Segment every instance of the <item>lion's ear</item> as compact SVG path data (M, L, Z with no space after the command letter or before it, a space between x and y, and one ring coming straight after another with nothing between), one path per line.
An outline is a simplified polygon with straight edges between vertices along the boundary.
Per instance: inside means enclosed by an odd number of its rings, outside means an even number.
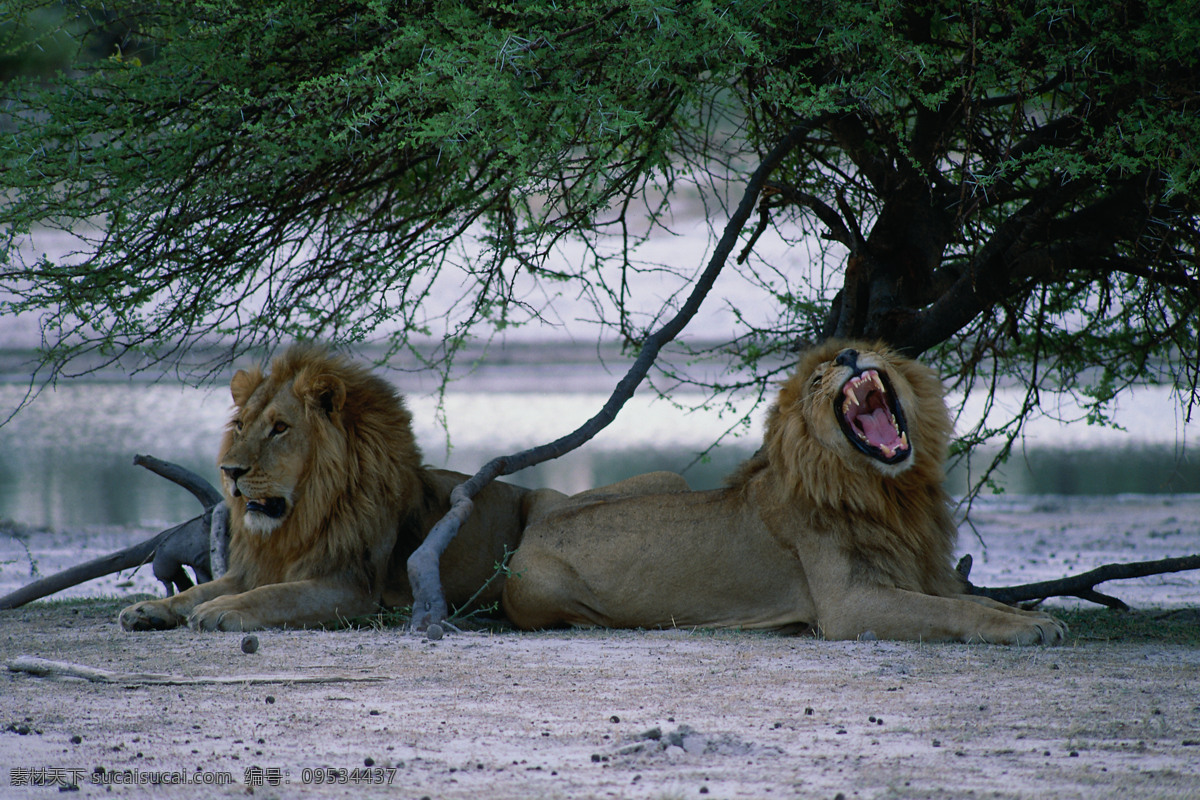
M345 384L338 376L327 374L320 374L311 376L303 376L296 382L296 393L310 405L321 408L327 415L342 411L346 400L346 389Z
M249 399L262 380L262 372L256 369L250 372L243 370L238 370L231 379L230 388L234 403L239 407L243 407Z

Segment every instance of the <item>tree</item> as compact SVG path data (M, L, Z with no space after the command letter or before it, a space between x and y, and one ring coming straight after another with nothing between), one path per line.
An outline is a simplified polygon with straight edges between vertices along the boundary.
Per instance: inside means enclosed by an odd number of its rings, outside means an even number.
M966 380L1009 374L1037 387L1084 389L1101 419L1105 403L1130 381L1166 377L1194 394L1197 381L1197 184L1200 180L1200 59L1194 46L1200 26L1189 2L1084 3L856 2L716 4L592 3L348 3L120 2L96 6L17 0L4 49L14 55L41 53L46 40L79 44L60 80L10 74L4 93L2 252L0 311L43 313L47 366L59 371L82 352L176 354L218 336L229 344L224 356L283 337L367 338L383 330L398 349L420 335L444 335L450 353L467 333L537 320L516 287L563 282L612 306L606 323L631 344L646 336L623 289L638 268L637 245L686 191L699 191L714 216L727 185L736 187L797 123L815 122L783 160L762 198L760 224L790 239L824 237L819 270L783 275L751 257L741 266L775 297L774 322L708 348L751 370L747 380L718 387L731 391L762 381L769 358L826 335L880 337ZM81 247L73 259L31 258L26 237L45 225L77 233ZM422 303L453 267L471 279L455 312ZM556 244L582 241L595 257L580 265L556 261ZM96 41L113 39L122 32L111 54L95 59Z
M57 80L28 70L5 80L0 182L0 313L41 313L49 379L85 354L142 351L170 360L217 340L223 362L256 345L296 336L355 341L383 337L400 350L429 335L443 344L428 360L448 367L465 336L538 321L543 307L528 302L530 286L558 287L593 298L607 327L633 347L646 340L659 315L639 316L630 278L664 266L639 261L638 247L684 199L698 194L716 227L754 169L780 155L759 198L758 227L745 230L739 269L772 302L765 324L747 322L729 341L688 341L692 357L720 359L729 372L704 384L717 395L761 388L805 342L832 336L878 337L931 362L966 389L1012 378L1029 388L1023 412L1004 429L967 432L965 446L999 432L1012 441L1046 388L1081 393L1091 422L1104 422L1109 402L1134 381L1163 380L1175 385L1190 413L1200 379L1197 185L1200 181L1200 19L1186 0L985 3L973 2L656 3L652 2L273 2L119 0L98 6L13 0L14 19L0 28L4 51L21 57L67 40L78 46ZM793 243L820 242L811 271L786 271L755 257L754 246L766 230ZM48 226L80 236L79 253L59 260L33 256L29 239ZM427 303L435 284L466 279L460 302L436 308ZM567 263L558 247L578 242L590 257ZM95 59L96 42L116 39L112 52ZM667 265L685 280L698 265ZM678 382L700 380L668 364Z

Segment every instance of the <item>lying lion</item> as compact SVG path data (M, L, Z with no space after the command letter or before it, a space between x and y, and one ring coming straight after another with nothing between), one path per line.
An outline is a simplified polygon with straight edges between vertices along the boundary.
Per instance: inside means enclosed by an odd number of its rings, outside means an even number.
M718 490L692 493L681 477L661 472L573 496L532 522L510 564L511 574L503 593L503 608L513 622L526 630L568 624L616 627L730 627L815 632L829 639L879 638L928 641L949 640L1016 644L1059 643L1067 627L1047 614L1019 610L967 593L952 563L956 532L942 481L952 424L934 372L877 344L828 342L806 354L769 412L763 447Z
M424 468L403 401L390 386L364 368L312 348L294 347L272 362L270 373L238 371L230 382L235 408L220 447L219 465L230 521L229 565L225 576L164 599L141 602L123 610L119 620L126 630L166 629L185 624L204 630L240 630L318 625L412 603L405 561L449 507L449 492L468 476ZM448 604L461 607L496 574L496 564L517 546L528 516L540 498L563 498L558 492L534 492L504 483L492 483L475 498L474 511L441 559L441 579ZM498 600L503 581L497 579L475 600L478 605Z

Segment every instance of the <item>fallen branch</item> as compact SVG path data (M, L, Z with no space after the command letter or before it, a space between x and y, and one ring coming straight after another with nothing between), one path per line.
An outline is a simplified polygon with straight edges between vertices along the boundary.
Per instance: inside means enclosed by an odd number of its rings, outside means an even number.
M29 674L54 680L79 679L95 683L130 685L169 685L173 686L216 685L308 684L363 682L377 682L385 679L378 676L320 676L285 674L248 676L206 676L184 677L152 673L115 672L67 662L55 661L27 655L22 655L9 661L6 666L12 672Z
M681 332L699 309L733 249L770 174L816 122L811 121L794 127L766 157L750 178L741 202L729 220L709 262L693 290L677 314L661 328L647 337L637 358L600 411L576 430L548 444L491 460L467 481L455 487L451 494L451 506L408 560L407 567L414 598L411 628L423 630L446 619L448 612L440 579L440 558L473 508L473 497L496 478L561 456L583 445L611 423L645 377L661 349Z
M35 581L5 596L0 598L0 610L15 608L93 579L126 569L134 569L150 562L155 577L163 583L168 595L187 589L194 584L183 567L191 567L198 582L206 582L223 573L228 534L227 517L220 493L200 477L182 467L145 455L137 455L134 462L187 489L205 506L204 514L160 533L146 541Z
M127 569L133 569L154 561L161 550L165 556L168 547L174 548L173 542L186 543L208 538L208 515L206 514L162 532L150 539L128 548L70 568L30 583L0 599L0 609L12 609L99 577ZM181 591L192 584L186 573L178 575L179 562L170 558L176 569L167 568L168 559L163 559L165 575L159 575L159 569L155 567L155 575L167 585L169 581ZM202 581L208 576L202 571L196 575Z
M1200 554L1145 562L1108 564L1074 576L1069 576L1059 579L1008 587L977 587L968 583L970 593L987 597L1009 604L1032 601L1039 601L1052 597L1075 597L1112 608L1126 610L1130 607L1118 598L1096 592L1094 586L1107 581L1129 579L1196 569L1200 569ZM972 558L968 555L959 561L958 570L965 580L969 575Z

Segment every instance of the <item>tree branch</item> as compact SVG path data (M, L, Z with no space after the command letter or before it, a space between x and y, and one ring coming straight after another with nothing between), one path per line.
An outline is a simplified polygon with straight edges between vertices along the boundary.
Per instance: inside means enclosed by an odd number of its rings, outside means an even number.
M205 506L203 515L168 529L145 541L127 548L75 566L33 582L0 598L0 610L15 608L93 579L126 569L137 568L149 562L156 578L163 583L168 595L177 590L181 591L194 585L182 567L191 566L199 582L205 582L224 572L224 551L228 537L228 520L221 494L203 479L185 468L147 455L136 455L134 462L187 489ZM215 515L219 531L212 531Z
M727 225L704 272L678 313L660 329L647 337L637 358L601 410L576 430L552 442L522 452L493 459L451 493L451 507L408 560L408 571L414 597L411 627L420 631L445 619L448 612L440 580L440 557L472 510L474 496L495 478L560 456L581 446L610 424L647 374L661 349L681 332L699 309L733 249L769 176L782 160L820 120L810 120L795 126L765 158L750 178L742 199Z
M744 263L751 253L757 241L770 224L770 210L790 204L809 208L829 229L827 237L848 247L852 256L858 256L865 248L865 243L852 210L848 206L842 191L838 191L838 203L844 217L819 198L790 185L770 181L763 189L763 199L759 205L759 223L736 260L738 264ZM778 195L783 199L772 203L767 199L772 195Z
M983 311L1019 290L1020 286L1015 280L1021 266L1030 267L1040 262L1021 258L1044 230L1052 215L1084 188L1082 184L1073 184L1061 188L1038 201L1032 201L1002 224L973 261L937 301L920 313L912 314L905 328L893 332L888 338L908 355L915 357L953 335L973 320Z
M1122 600L1094 591L1096 585L1107 581L1129 579L1181 571L1200 569L1200 554L1145 562L1107 564L1084 573L1055 580L999 588L979 587L967 583L969 593L991 598L1008 604L1060 596L1076 597L1109 607L1125 610L1129 608ZM970 557L965 555L958 568L965 580L970 573Z
M162 532L139 544L75 566L30 583L11 593L0 598L0 610L15 608L91 580L126 569L134 569L154 560L158 552L173 541L187 543L203 541L205 556L208 551L209 517L207 513ZM160 576L155 569L155 574L171 592L176 585L181 590L192 585L185 575L180 579L175 568Z
M129 686L153 685L164 686L229 685L320 684L381 681L386 679L380 676L340 675L310 675L290 673L260 675L180 676L166 674L118 672L68 662L56 661L28 655L22 655L7 661L6 666L9 671L57 680L66 678L79 679L93 683L114 684Z
M827 127L839 145L875 190L881 194L885 192L889 182L894 176L894 169L887 159L880 157L878 143L885 137L881 133L873 137L857 114L847 113L832 120Z

